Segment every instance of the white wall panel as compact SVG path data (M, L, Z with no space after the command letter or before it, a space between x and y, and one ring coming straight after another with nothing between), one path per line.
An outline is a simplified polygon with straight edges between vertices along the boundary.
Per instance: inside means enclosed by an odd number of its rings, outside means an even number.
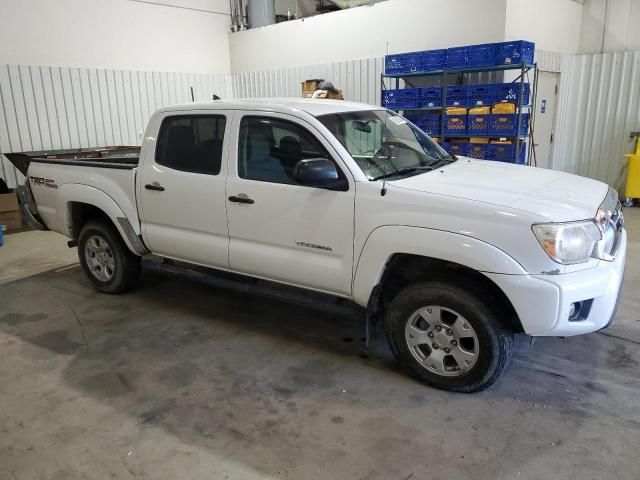
M151 114L158 108L165 105L191 101L190 87L193 87L195 100L210 100L214 93L226 98L231 90L229 75L215 74L195 74L30 66L0 65L0 153L36 150L48 150L116 145L135 145L140 143L140 137ZM22 178L5 157L0 155L0 176L6 179L9 186L14 187Z
M629 138L629 132L640 130L640 52L621 52L603 54L571 56L565 58L562 72L556 132L554 136L556 142L552 156L552 167L607 182L622 192L626 176L626 160L623 155L634 150L634 141Z

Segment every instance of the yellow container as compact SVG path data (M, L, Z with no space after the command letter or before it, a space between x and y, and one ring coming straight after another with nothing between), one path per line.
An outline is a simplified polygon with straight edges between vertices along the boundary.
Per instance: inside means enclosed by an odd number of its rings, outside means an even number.
M640 198L640 141L636 141L636 151L632 154L625 154L625 157L628 158L628 164L625 194L626 199L635 199Z
M490 107L478 107L472 108L469 110L469 114L478 114L476 115L490 114Z
M492 108L492 113L497 114L515 114L516 112L516 108L515 104L506 102L508 103L501 103L494 105L493 110Z
M471 137L469 140L470 143L481 144L488 144L489 142L489 138L483 137Z
M449 107L447 108L446 109L446 114L449 115L465 115L467 114L467 110L466 108L456 107Z

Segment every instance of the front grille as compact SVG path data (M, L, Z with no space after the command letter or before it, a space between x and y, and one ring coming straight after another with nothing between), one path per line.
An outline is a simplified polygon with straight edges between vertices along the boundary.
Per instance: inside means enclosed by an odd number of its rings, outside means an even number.
M614 189L610 187L604 199L599 208L599 212L604 212L604 218L601 218L598 222L602 232L603 238L599 247L601 258L608 260L613 260L618 250L624 224L624 220L621 203L618 198L618 192Z

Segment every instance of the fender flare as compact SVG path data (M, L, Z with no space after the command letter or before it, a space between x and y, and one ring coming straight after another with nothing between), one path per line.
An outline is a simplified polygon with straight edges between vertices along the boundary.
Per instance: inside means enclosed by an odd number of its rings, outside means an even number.
M62 184L58 189L58 200L57 211L61 213L64 221L63 227L70 238L73 234L71 212L71 203L76 202L91 205L101 210L110 219L131 252L137 255L143 255L148 252L138 237L140 233L138 225L132 225L122 209L113 198L103 191L94 187L88 185L71 183Z
M354 302L365 307L374 288L380 281L388 262L394 254L408 254L434 258L459 264L482 273L526 274L525 269L515 260L505 252L492 245L475 238L452 232L411 226L391 225L379 227L372 231L364 244L356 265L352 290Z

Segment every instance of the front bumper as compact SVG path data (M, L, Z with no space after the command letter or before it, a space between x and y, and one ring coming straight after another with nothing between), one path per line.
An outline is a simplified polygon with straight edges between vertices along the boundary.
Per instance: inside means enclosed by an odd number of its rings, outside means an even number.
M626 258L627 238L626 230L622 229L616 256L613 261L600 261L595 267L580 271L557 275L509 275L484 273L500 287L512 303L527 334L535 336L570 336L592 332L607 327L612 323L619 300ZM590 301L590 308L585 318L575 321L568 320L572 303Z

